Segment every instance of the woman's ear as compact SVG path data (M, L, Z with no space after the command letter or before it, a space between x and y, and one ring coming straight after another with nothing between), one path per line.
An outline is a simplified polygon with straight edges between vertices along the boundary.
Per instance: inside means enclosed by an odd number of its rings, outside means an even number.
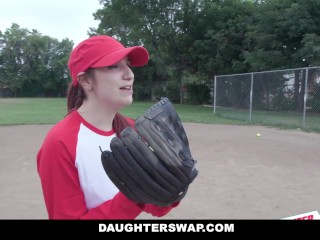
M79 75L78 78L78 85L79 83L82 87L84 89L89 91L93 89L92 86L92 81L88 76L87 74L81 74L83 75Z

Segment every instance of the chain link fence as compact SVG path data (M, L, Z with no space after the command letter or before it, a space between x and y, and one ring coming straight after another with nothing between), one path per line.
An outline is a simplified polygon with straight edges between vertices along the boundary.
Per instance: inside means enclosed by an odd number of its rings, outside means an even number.
M288 128L300 128L312 131L320 131L320 67L310 67L306 68L300 68L260 72L254 72L242 74L224 75L215 76L214 82L213 107L214 113L226 118L241 120L249 122L272 126L278 126Z

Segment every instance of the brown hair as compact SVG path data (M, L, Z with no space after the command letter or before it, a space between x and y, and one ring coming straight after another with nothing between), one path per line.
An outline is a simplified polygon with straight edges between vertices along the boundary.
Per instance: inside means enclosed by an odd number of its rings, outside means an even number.
M75 86L71 83L68 89L67 100L67 107L68 113L72 112L73 110L77 110L83 103L83 101L86 97L85 93L83 89L80 85Z
M68 89L68 93L67 95L68 99L67 100L67 104L68 114L74 110L77 110L83 103L83 101L86 97L84 89L82 88L80 84L77 84L77 86L74 86L71 82ZM93 68L89 68L85 73L86 77L90 77L91 78L94 80L95 79L94 75L94 71Z
M86 97L86 95L84 90L79 83L76 87L71 83L69 86L67 96L67 106L68 114L69 114L73 111L78 109L83 103L83 101ZM116 113L112 126L114 131L116 132L119 137L121 132L124 128L134 125L132 121L131 125L127 120L128 119L119 113ZM93 71L89 71L85 74L87 74L88 72L89 76L93 76Z

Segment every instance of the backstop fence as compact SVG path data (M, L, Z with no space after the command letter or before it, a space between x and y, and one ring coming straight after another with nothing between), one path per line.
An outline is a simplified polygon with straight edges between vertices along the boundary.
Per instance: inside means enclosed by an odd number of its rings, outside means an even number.
M316 67L299 68L271 71L245 73L243 74L221 75L216 75L214 81L213 110L214 114L227 118L241 120L259 124L289 128L301 128L305 130L320 131L320 66Z

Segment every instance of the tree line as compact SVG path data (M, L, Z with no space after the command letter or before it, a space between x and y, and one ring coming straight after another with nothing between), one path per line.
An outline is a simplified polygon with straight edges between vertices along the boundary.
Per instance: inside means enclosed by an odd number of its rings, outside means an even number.
M144 45L150 52L150 61L146 67L134 69L136 77L135 97L139 99L149 99L156 96L165 94L178 102L202 103L208 101L213 78L216 75L289 68L315 66L320 64L320 1L316 0L250 0L100 0L101 6L93 15L99 22L98 27L89 29L89 35L104 34L117 37L125 46L138 45ZM72 41L66 39L61 42L40 34L35 30L29 31L14 24L10 29L0 34L0 87L7 86L17 95L36 94L51 94L62 95L69 78L66 66L68 55L72 48ZM31 91L35 86L40 89L35 94ZM297 78L297 90L302 81Z
M22 96L26 97L39 96L66 96L67 83L69 82L69 75L67 67L68 58L73 46L73 42L67 39L60 41L54 38L48 36L44 36L36 30L29 30L21 27L15 23L3 33L0 30L0 96Z

